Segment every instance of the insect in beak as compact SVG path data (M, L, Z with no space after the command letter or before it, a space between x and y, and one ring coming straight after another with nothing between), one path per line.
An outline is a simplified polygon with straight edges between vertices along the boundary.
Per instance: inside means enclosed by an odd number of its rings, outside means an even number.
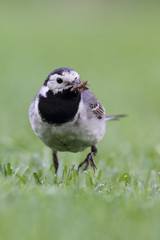
M80 80L76 79L75 79L73 83L74 84L71 90L72 92L76 90L79 90L81 92L85 90L88 90L87 84L89 83L87 81L81 82Z

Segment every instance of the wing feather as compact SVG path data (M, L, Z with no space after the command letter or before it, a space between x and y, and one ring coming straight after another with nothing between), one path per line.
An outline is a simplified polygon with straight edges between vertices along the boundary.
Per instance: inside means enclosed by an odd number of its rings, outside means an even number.
M82 92L82 96L83 100L85 103L88 109L88 116L90 111L91 113L92 117L93 115L93 113L96 118L100 119L105 117L105 110L103 106L100 102L95 96L93 93L88 90L86 90Z
M105 110L101 103L97 100L96 104L90 104L90 106L92 110L92 111L96 116L99 120L100 119L104 117L105 115Z

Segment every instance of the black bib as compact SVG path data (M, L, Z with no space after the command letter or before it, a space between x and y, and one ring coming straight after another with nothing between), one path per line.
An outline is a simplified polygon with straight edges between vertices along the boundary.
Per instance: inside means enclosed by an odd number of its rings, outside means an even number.
M54 94L50 89L46 94L47 97L42 97L44 96L40 95L39 100L38 109L43 121L45 121L49 123L50 124L62 124L72 120L76 114L77 113L79 104L81 97L79 92L71 92L70 89L68 89L61 92Z

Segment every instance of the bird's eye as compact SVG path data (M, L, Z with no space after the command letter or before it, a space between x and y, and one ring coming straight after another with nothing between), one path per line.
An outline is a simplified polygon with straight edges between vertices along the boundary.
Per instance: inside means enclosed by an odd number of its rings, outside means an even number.
M58 81L56 82L60 84L64 81L60 78L55 79Z

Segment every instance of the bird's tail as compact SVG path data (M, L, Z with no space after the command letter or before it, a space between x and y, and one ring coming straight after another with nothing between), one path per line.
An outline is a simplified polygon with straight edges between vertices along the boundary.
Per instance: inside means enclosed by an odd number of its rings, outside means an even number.
M105 115L105 120L117 120L122 117L126 117L128 115L123 114L120 114L116 115Z

